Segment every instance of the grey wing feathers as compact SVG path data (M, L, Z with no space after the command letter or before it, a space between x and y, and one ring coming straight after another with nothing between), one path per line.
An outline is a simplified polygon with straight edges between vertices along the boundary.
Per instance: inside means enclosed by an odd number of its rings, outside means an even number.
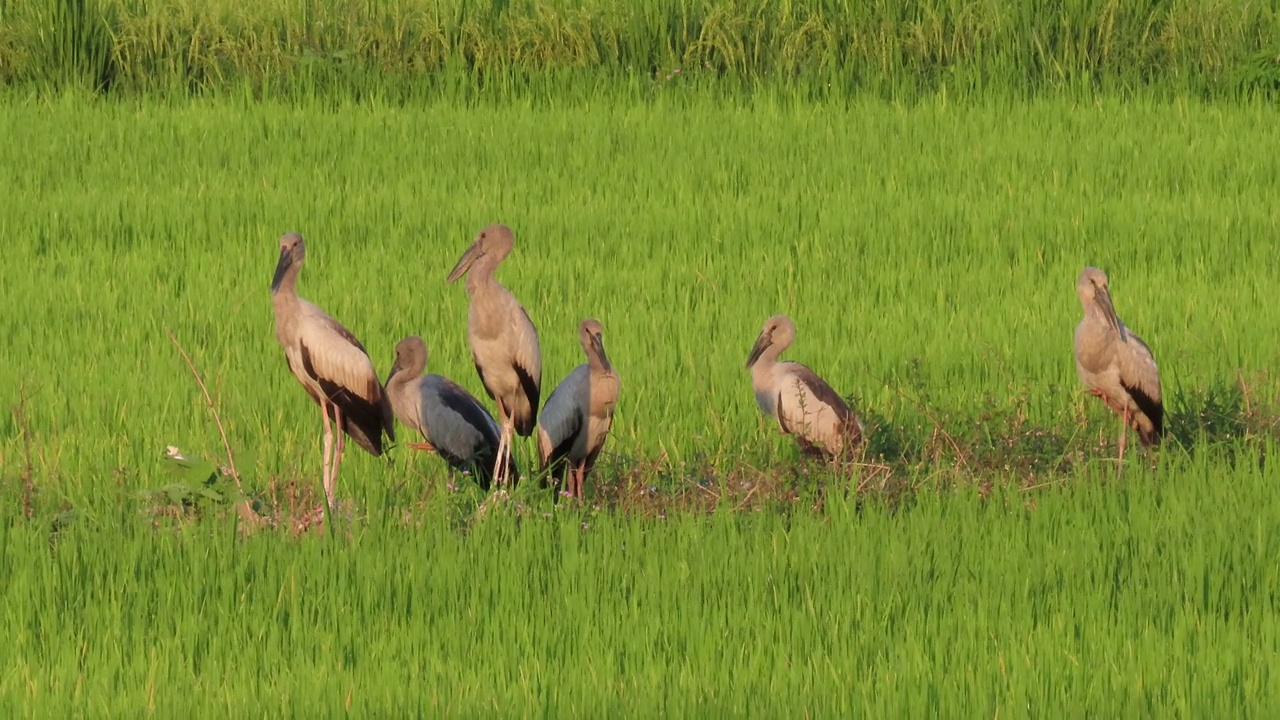
M544 467L558 459L569 454L583 428L589 390L589 366L584 364L574 369L554 390L541 411L539 426L546 434L551 447L542 449Z
M493 462L499 441L499 427L494 419L479 401L462 387L440 375L424 375L420 384L421 408L424 436L446 462L458 471L470 470L482 489L488 490L492 479ZM513 472L519 472L513 465Z
M469 393L455 383L439 375L424 375L420 387L422 407L421 411L427 439L442 455L450 456L459 461L470 461L486 450L496 449L500 433L497 424L485 408Z

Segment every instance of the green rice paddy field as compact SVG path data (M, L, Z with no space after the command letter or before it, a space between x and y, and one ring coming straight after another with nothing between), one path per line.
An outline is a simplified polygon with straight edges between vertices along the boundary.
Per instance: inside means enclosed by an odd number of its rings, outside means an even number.
M1280 134L1273 104L1083 95L809 103L766 93L737 100L673 87L654 96L395 104L248 100L233 93L198 99L89 99L77 94L9 94L0 106L0 402L0 705L9 716L128 715L910 716L1270 716L1280 705L1280 497L1268 459L1276 449L1280 350ZM398 339L420 333L431 349L429 367L484 397L466 346L466 293L443 279L479 228L494 221L512 226L518 245L497 275L522 300L541 332L545 389L582 361L575 325L597 316L623 387L613 433L581 509L522 484L508 502L489 501L435 458L397 447L380 459L349 446L328 531L303 520L320 498L319 412L290 375L274 338L268 291L281 232L299 230L309 242L298 291L348 325L386 375ZM1071 355L1076 277L1086 264L1106 269L1120 316L1149 342L1160 363L1171 435L1157 451L1131 451L1116 478L1117 418L1079 388ZM871 429L863 463L844 475L807 461L756 409L744 360L765 318L781 311L795 319L799 336L788 357L808 363L851 400ZM254 528L236 512L227 449L263 526ZM198 386L174 339L207 382L227 443ZM169 445L200 461L184 471L164 456ZM534 465L533 443L519 443L518 460Z

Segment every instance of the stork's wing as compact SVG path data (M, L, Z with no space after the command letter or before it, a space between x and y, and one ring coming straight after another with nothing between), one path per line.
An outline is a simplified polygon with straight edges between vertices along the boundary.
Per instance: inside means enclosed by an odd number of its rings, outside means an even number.
M317 384L325 396L340 409L343 417L343 429L364 448L376 456L382 452L382 433L394 441L391 409L371 360L361 344L346 328L314 305L302 302L303 316L297 324L298 354L295 372L301 370ZM290 355L290 364L294 365L295 358Z
M1159 437L1163 432L1163 409L1158 367L1150 349L1142 339L1131 331L1126 331L1127 339L1119 356L1120 381L1125 390L1131 395L1138 407L1153 422L1155 435Z
M429 375L424 377L422 396L429 440L438 450L446 450L464 460L470 460L474 455L496 450L499 442L499 426L483 405L463 387L440 375Z
M539 446L540 458L544 468L570 453L585 424L589 397L589 366L584 364L574 369L554 390L542 410L539 420Z
M803 386L807 393L829 408L842 423L847 421L852 414L846 403L830 385L807 366L796 362L787 362L787 368L791 373Z
M310 303L302 302L305 318L297 324L299 342L309 355L310 374L316 379L335 384L355 396L369 402L375 402L382 397L383 391L370 358L362 344L344 326Z
M844 442L837 438L847 438L857 443L860 438L859 423L844 401L830 385L804 364L788 361L785 365L788 378L779 391L779 416L791 413L788 432L804 436L810 441L837 447ZM797 422L795 418L804 418L804 422Z
M527 418L517 418L517 423L522 426L516 429L526 436L531 431L537 419L540 399L541 373L542 374L540 345L536 328L524 307L516 303L519 313L512 313L511 328L514 339L513 366L518 375L523 393L529 399L530 411Z

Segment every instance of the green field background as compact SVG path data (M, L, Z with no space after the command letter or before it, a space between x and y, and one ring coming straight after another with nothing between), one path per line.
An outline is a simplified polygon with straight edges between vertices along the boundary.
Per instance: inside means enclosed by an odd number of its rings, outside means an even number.
M352 328L385 376L400 337L420 333L431 350L430 366L483 396L465 344L466 294L442 280L480 226L506 221L517 233L517 247L498 275L522 299L541 332L547 389L582 361L575 324L586 316L600 317L624 390L609 450L632 460L708 456L762 462L789 449L756 411L743 361L765 317L788 312L800 330L791 357L811 364L900 445L881 449L907 455L940 424L956 433L984 411L1014 410L1069 440L1082 432L1110 442L1119 426L1097 402L1085 402L1074 371L1070 339L1080 313L1074 278L1088 263L1108 270L1121 316L1152 345L1161 366L1172 423L1194 428L1208 392L1256 381L1254 402L1274 401L1279 315L1271 310L1280 153L1269 107L1101 102L1089 105L1045 102L900 108L874 104L847 111L817 106L617 106L367 109L197 103L177 109L146 104L15 103L5 111L4 233L12 239L3 284L11 340L5 348L10 404L24 391L39 399L26 411L65 486L93 485L117 467L145 475L166 444L218 456L222 445L198 388L163 330L170 327L209 379L244 470L262 478L314 470L319 415L288 372L274 339L267 292L280 232L298 229L310 239L299 291ZM351 483L383 466L378 460L351 453Z
M930 3L622 4L233 3L0 2L0 637L0 706L8 716L739 716L1271 716L1277 706L1279 508L1272 462L1280 427L1280 311L1276 8L1246 3ZM437 459L396 446L382 459L351 446L341 468L338 509L321 527L304 521L320 498L320 413L291 376L273 335L269 291L281 232L302 231L309 250L297 289L356 333L384 378L399 338L418 333L430 348L429 366L485 398L466 346L466 291L443 279L480 228L495 221L513 227L517 247L496 274L526 306L542 337L544 395L583 358L575 327L596 316L623 386L614 426L581 508L524 483L508 500L489 499ZM1082 390L1072 361L1076 278L1086 264L1105 269L1120 317L1149 343L1160 365L1169 434L1160 449L1131 448L1117 477L1117 417ZM809 364L849 400L871 430L862 463L841 473L807 461L756 407L744 361L766 317L792 316L799 334L787 357ZM218 425L169 331L206 380L245 492L270 524L249 532L229 479L203 480L228 459ZM163 457L169 445L198 460L185 471ZM532 443L518 441L517 459L534 470Z

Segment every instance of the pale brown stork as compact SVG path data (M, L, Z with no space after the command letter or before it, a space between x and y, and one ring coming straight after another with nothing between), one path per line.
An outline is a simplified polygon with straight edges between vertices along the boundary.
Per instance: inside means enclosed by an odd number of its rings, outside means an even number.
M793 435L804 452L839 459L844 458L847 451L861 442L865 427L835 390L809 367L795 361L779 361L779 357L794 341L796 332L794 324L786 315L775 315L766 321L750 353L746 365L751 370L753 390L760 409L778 422L782 433Z
M578 366L553 390L540 414L538 424L538 448L543 472L543 486L547 487L549 476L554 477L557 488L564 485L567 476L567 493L580 501L583 496L583 482L592 469L610 431L620 388L620 379L606 356L602 340L603 329L599 321L592 317L582 321L579 327L579 340L589 362Z
M1109 290L1107 275L1098 268L1086 267L1079 276L1076 288L1085 315L1076 328L1074 338L1074 353L1078 375L1090 394L1100 398L1121 417L1122 425L1118 443L1118 462L1123 461L1127 432L1131 426L1138 431L1140 443L1149 446L1158 444L1164 432L1160 382L1158 368L1151 351L1144 341L1128 329L1115 313Z
M383 433L389 441L395 441L391 409L370 358L362 345L350 331L321 309L296 295L296 281L305 259L305 241L300 233L283 234L279 240L280 252L271 290L276 336L283 349L291 372L320 408L324 426L323 483L327 504L334 508L336 482L347 434L374 457L383 454Z
M529 437L534 429L539 407L541 376L541 355L537 331L527 312L510 291L494 280L494 271L515 246L512 231L504 225L494 224L481 230L470 247L466 250L448 276L447 282L452 283L466 274L466 291L469 297L468 322L468 338L474 364L488 395L496 401L501 428L500 443L495 463L494 480L499 487L514 485L518 478L510 477L510 461L513 432L523 437Z

